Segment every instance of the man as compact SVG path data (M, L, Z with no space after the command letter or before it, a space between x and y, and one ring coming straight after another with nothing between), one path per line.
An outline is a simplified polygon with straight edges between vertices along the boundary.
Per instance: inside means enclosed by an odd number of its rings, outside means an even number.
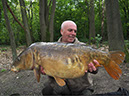
M94 65L94 64L98 64L99 66L99 63L95 60L89 64L88 65L88 72L86 72L86 74L82 77L74 79L67 79L66 81L66 85L62 87L60 87L60 86L56 84L55 80L51 77L49 77L49 82L46 86L42 91L43 95L49 95L47 94L52 95L91 95L92 91L92 90L89 89L92 84L92 78L91 78L89 73L97 74L97 70L95 66ZM82 42L81 42L76 38L77 30L77 26L73 21L67 20L69 21L64 21L61 26L61 31L60 31L62 36L59 38L58 42L67 43L82 44L86 44Z

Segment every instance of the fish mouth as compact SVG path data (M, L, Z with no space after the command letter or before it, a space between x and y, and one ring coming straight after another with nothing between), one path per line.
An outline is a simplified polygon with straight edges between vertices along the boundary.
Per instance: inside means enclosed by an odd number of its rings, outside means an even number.
M13 66L12 65L11 71L15 72L19 72L19 69L18 69Z

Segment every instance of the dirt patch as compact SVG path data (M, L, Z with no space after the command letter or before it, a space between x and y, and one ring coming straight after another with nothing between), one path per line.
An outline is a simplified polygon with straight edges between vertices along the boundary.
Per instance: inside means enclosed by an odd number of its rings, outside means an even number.
M18 73L16 73L9 71L10 65L12 62L11 51L9 47L5 47L8 49L6 50L0 51L0 96L6 96L6 95L10 96L12 94L17 94L31 96L31 95L36 96L42 96L41 90L44 88L44 84L46 83L48 79L47 76L43 75L42 75L39 83L37 82L35 77L33 71L22 71ZM128 90L129 90L129 68L126 67L128 63L124 63L120 65L121 69L122 69L123 73L120 79L119 80L115 80L110 77L107 73L103 67L99 68L99 72L95 75L92 75L94 80L94 84L93 89L94 87L94 93L102 93L113 92L117 91L119 87L122 87ZM21 47L17 50L19 54L24 48L25 47ZM0 50L2 50L1 47Z

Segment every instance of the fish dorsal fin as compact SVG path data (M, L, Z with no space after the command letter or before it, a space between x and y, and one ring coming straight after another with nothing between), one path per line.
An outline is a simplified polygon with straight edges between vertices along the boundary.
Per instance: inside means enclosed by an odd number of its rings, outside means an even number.
M112 51L110 52L111 56L111 59L118 64L120 64L124 61L125 57L125 53L121 51Z
M37 82L40 82L40 69L38 65L36 66L35 66L33 70L34 70L34 74L37 80Z
M54 77L54 78L59 86L64 86L66 84L64 80L60 78L56 77Z

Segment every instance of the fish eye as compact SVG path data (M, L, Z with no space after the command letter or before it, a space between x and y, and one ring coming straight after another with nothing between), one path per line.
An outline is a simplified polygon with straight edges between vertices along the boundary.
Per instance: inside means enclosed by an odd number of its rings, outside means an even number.
M16 58L19 60L17 61L20 61L20 57Z
M12 64L11 68L15 68L14 64L13 66Z

